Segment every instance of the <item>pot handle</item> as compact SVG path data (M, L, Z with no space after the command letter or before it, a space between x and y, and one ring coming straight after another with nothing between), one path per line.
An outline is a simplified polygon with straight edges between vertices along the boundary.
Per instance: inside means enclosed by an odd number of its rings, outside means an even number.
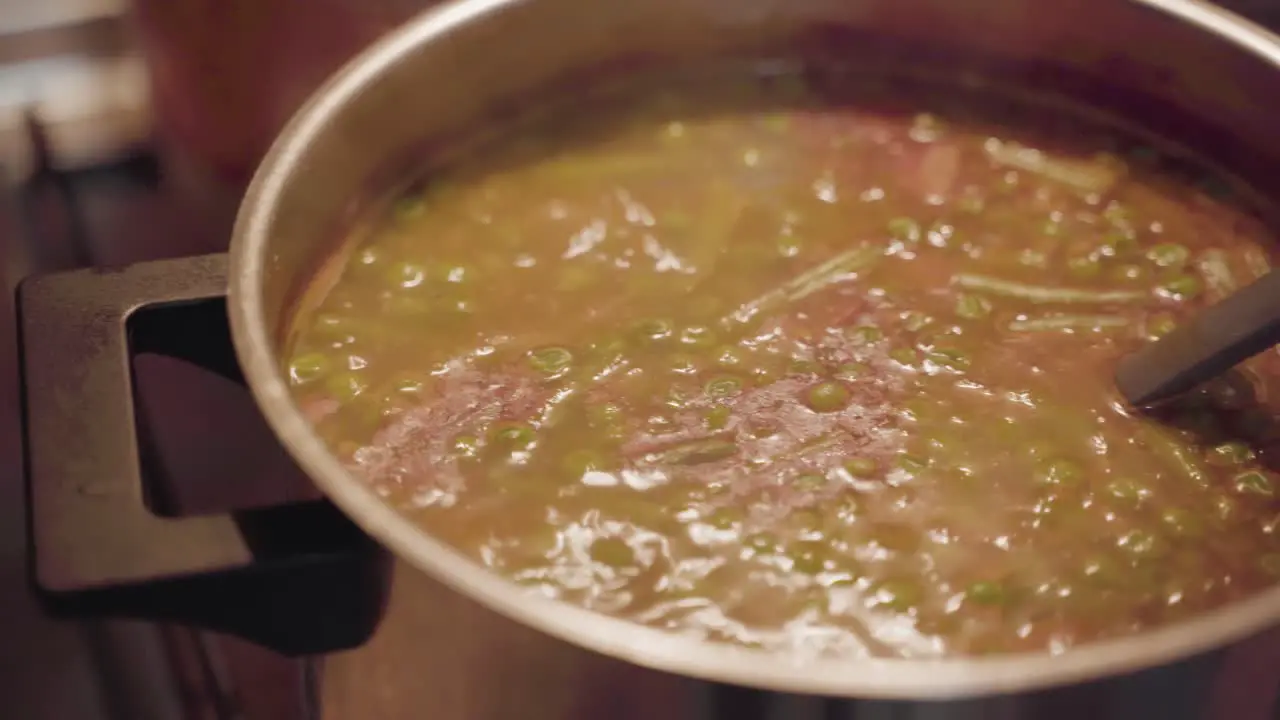
M25 457L33 582L44 607L54 615L126 617L177 622L233 634L290 656L353 648L371 636L385 605L388 565L379 547L325 500L202 516L168 517L153 511L144 478L133 390L132 353L147 352L176 357L243 383L232 349L225 310L227 256L215 255L137 264L120 269L88 269L30 277L18 287L19 341L22 363Z

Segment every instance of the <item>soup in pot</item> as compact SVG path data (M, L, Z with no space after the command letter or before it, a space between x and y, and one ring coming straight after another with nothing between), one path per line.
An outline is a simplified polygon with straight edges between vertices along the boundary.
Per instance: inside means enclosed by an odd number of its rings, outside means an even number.
M1110 384L1115 360L1269 269L1271 246L1265 226L1233 198L1232 186L1122 130L1054 103L1034 103L991 89L952 90L924 81L878 82L835 71L782 72L774 68L602 86L503 127L441 164L360 229L300 309L290 336L288 370L298 402L350 470L425 530L531 591L669 631L778 651L917 657L1048 651L1170 623L1255 593L1280 578L1280 510L1271 453L1276 354L1265 355L1157 421L1126 410Z

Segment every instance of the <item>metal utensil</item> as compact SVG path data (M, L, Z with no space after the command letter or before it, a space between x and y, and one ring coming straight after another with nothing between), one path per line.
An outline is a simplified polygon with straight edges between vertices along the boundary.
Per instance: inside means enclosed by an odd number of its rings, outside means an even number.
M1136 407L1149 407L1174 398L1225 372L1241 362L1280 342L1280 273L1272 272L1200 313L1193 321L1176 329L1161 339L1122 359L1115 374L1116 385L1127 401Z

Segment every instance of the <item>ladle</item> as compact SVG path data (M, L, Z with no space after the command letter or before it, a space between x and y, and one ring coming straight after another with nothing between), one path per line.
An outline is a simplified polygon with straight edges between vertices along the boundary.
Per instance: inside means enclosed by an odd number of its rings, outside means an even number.
M1150 407L1172 399L1224 373L1236 365L1280 342L1280 272L1272 272L1208 308L1164 337L1121 360L1114 375L1117 388L1131 405L1141 408Z

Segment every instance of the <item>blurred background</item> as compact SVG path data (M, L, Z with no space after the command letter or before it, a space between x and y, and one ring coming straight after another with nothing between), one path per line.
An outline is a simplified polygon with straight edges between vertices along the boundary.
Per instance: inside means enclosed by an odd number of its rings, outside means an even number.
M30 273L223 251L240 189L275 132L307 94L343 61L376 37L429 4L431 0L0 0L0 267L6 287L0 298L0 639L0 715L17 720L302 720L320 716L312 702L315 667L221 637L179 627L137 622L56 622L43 617L27 590L19 406L12 300L15 284ZM181 482L174 492L190 508L215 508L262 500L280 477L292 472L243 391L221 380L159 359L138 363L138 395L145 414L164 417L155 441L167 475ZM1280 28L1280 0L1223 0L1226 5ZM242 429L229 438L224 427ZM196 404L203 412L181 412Z

